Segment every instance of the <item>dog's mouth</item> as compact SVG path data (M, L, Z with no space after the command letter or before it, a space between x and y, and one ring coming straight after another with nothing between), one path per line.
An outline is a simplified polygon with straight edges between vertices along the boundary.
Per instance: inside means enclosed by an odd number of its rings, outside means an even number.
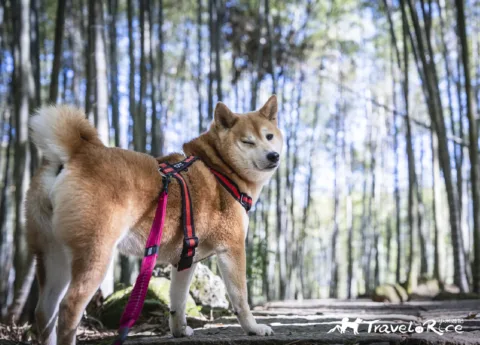
M257 170L262 171L270 171L276 169L278 167L279 163L271 163L264 167L259 167L254 161L254 165Z

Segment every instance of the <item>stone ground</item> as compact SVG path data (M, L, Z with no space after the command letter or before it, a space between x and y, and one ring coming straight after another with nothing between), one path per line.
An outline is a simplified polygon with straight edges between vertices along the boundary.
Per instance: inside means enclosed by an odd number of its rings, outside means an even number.
M176 344L286 344L290 345L307 344L375 344L379 345L394 344L480 344L480 300L430 302L410 302L402 304L391 304L377 303L366 300L346 301L322 300L310 300L301 302L296 301L272 302L260 308L256 308L254 313L260 323L270 324L276 335L268 337L245 336L234 318L226 317L198 326L193 337L175 339L170 336L158 336L146 334L130 336L125 345L149 345L169 343ZM364 321L381 320L380 324L405 325L413 324L413 329L427 320L435 320L437 324L444 320L443 328L447 325L461 325L463 333L450 332L439 335L433 332L411 333L407 334L393 333L368 333L368 324ZM358 336L350 328L343 334L337 331L329 333L344 317L348 317L350 322L358 318L365 320L360 324ZM107 339L100 341L79 342L80 345L111 344ZM0 341L0 344L22 344L13 342Z

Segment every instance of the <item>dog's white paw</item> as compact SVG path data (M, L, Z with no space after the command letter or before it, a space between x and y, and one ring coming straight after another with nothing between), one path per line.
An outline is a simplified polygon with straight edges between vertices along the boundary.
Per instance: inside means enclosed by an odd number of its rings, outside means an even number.
M186 325L180 328L172 329L171 328L172 335L175 337L191 337L194 333L193 329L190 327Z
M178 329L172 329L172 333L174 337L191 337L194 333L193 329L190 327L186 325Z
M262 324L257 324L253 329L248 332L249 335L268 336L272 335L274 334L273 330L269 326Z

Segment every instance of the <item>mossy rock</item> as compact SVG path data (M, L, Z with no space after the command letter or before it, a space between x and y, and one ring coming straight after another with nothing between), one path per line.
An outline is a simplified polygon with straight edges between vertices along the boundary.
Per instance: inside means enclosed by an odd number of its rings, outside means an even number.
M382 284L384 285L377 286L371 300L378 302L383 302L400 303L404 302L408 300L408 295L404 287L399 284Z
M157 316L162 313L168 318L168 314L170 301L169 297L170 281L169 279L152 277L150 281L145 301L140 318L144 320L155 314ZM101 309L99 318L105 327L114 329L118 328L120 319L133 287L131 286L117 291L107 297ZM203 317L190 294L188 295L186 311L188 316L195 317Z

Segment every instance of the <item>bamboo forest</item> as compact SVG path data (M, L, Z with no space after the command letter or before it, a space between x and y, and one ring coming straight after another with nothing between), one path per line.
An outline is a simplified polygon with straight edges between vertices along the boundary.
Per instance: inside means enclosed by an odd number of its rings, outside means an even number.
M248 303L251 308L276 305L271 301L362 301L388 303L412 301L419 294L425 299L480 299L480 178L478 145L480 110L480 0L288 0L102 0L0 0L0 324L32 325L38 294L35 257L28 250L24 200L32 178L44 159L32 141L29 130L30 118L41 105L64 104L79 107L96 129L104 145L138 151L157 157L182 151L182 145L209 129L217 102L224 102L234 113L245 113L261 108L273 93L278 98L278 123L284 142L279 168L262 191L250 214L246 245ZM82 320L88 330L110 328L107 321L98 311L109 307L109 295L135 283L141 260L115 253L114 261ZM0 327L0 338L28 341L36 338L23 332ZM218 279L217 257L211 257L201 263L213 280ZM206 309L191 289L198 310L207 320L215 317L215 309ZM168 280L168 267L158 266L153 276ZM430 296L422 295L422 287L436 285Z

